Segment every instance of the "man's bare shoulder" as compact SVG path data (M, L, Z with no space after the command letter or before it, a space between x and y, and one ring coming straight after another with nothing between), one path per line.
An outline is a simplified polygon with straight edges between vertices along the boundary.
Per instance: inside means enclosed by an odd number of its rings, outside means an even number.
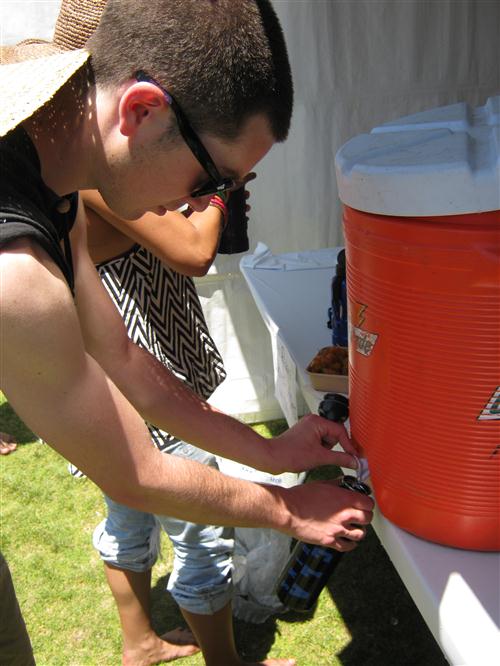
M71 293L65 279L45 251L29 240L17 240L4 248L0 256L1 310L2 383L13 381L15 385L20 378L32 375L37 372L55 377L58 372L64 371L59 362L62 358L69 371L73 363L75 346L81 338L79 324Z
M49 312L54 303L59 304L65 300L69 306L71 302L71 294L63 275L45 251L35 242L28 238L20 238L3 247L0 256L1 303L3 316L9 315L10 308L14 308L11 315L24 313L28 310L34 314L38 311Z

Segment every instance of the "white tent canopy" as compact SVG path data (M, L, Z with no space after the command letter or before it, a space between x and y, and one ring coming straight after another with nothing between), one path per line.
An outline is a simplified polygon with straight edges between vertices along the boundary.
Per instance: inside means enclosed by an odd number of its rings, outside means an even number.
M257 168L258 178L250 185L252 207L249 225L250 251L262 240L276 253L342 245L341 212L335 181L334 154L346 140L394 118L461 100L475 106L484 104L488 96L500 94L500 61L498 43L500 31L500 1L491 0L273 0L285 31L294 76L295 104L291 133L286 143L276 146ZM240 256L218 256L208 276L197 282L209 326L224 358L229 376L212 399L221 409L250 421L282 416L275 398L270 340L238 268ZM51 39L60 0L0 0L1 42L8 43L35 36ZM294 308L293 294L290 294L290 309Z

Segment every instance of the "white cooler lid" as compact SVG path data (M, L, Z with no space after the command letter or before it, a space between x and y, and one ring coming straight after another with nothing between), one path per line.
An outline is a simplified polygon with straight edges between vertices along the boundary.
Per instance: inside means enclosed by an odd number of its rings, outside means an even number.
M395 216L427 216L472 213L500 210L500 95L488 99L483 107L472 108L463 102L422 112L392 121L375 128L370 133L357 136L343 145L337 153L335 161L339 196L344 204L362 211Z

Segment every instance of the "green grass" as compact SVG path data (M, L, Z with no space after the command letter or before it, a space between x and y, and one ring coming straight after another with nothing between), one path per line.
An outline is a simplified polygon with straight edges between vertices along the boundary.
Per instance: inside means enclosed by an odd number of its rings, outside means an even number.
M112 666L120 664L121 641L118 617L103 574L101 562L91 543L93 529L105 514L101 492L91 481L71 478L65 461L46 445L40 443L18 419L5 401L0 406L0 430L12 433L20 444L14 454L0 457L0 501L1 505L0 546L9 563L20 603L31 637L38 666ZM444 666L446 662L373 532L371 530L363 545L343 559L329 585L323 592L314 611L307 615L290 614L256 625L235 621L236 638L241 653L247 660L294 656L300 666ZM162 538L163 555L153 572L153 623L159 634L183 623L182 616L164 589L169 572L172 552L168 538ZM284 421L255 425L262 434L269 435L284 430ZM200 666L204 663L200 654L181 661L187 666Z

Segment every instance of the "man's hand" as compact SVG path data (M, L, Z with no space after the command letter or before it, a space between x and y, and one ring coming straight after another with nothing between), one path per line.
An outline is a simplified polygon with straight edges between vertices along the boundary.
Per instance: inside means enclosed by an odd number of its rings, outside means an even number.
M371 497L339 487L339 479L329 481L316 481L297 486L286 490L286 503L291 516L289 529L284 531L303 541L333 548L340 551L345 552L353 550L364 537L366 532L366 526L372 521L374 502Z
M293 427L271 440L272 473L277 474L284 472L300 472L324 465L335 465L355 469L357 465L356 457L360 454L351 441L344 426L320 416L310 414L304 417ZM331 450L339 442L345 452Z

